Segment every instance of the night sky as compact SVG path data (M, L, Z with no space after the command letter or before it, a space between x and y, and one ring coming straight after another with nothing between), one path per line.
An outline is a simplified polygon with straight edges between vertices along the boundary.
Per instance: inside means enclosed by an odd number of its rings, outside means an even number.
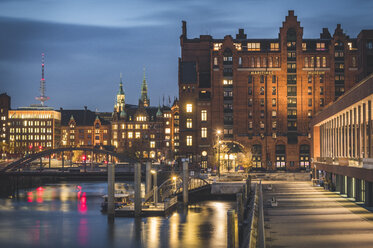
M127 103L137 104L143 76L143 67L145 67L151 105L158 105L164 94L167 104L169 95L173 99L178 93L177 80L180 51L179 37L181 33L181 20L187 20L188 38L197 37L201 34L209 34L216 38L222 38L228 34L235 36L239 28L244 28L249 38L277 38L280 27L290 9L294 10L304 30L304 38L318 38L323 27L328 27L332 35L337 23L341 23L345 33L355 38L361 29L373 29L373 1L367 0L315 0L311 1L263 0L254 1L192 0L34 0L0 0L0 93L7 92L12 98L12 109L38 103L34 98L39 95L39 84L41 76L41 53L45 52L46 94L51 98L46 104L55 108L80 109L86 104L90 110L112 111L119 82L119 75L122 71Z

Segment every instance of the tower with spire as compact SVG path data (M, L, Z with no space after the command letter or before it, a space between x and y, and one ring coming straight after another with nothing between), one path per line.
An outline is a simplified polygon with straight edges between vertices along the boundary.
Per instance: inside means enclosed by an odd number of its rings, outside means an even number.
M45 85L44 68L44 53L42 53L42 77L40 81L40 96L36 97L35 99L39 101L41 106L44 107L44 105L45 101L49 100L49 97L45 96Z
M141 96L139 100L139 105L141 105L145 107L149 107L150 105L150 99L148 98L147 91L147 85L145 73L145 69L144 67L143 83L142 81L141 92Z
M119 90L117 94L116 101L114 108L114 112L119 113L124 112L125 106L125 94L123 89L122 74L121 72L120 74L120 79Z

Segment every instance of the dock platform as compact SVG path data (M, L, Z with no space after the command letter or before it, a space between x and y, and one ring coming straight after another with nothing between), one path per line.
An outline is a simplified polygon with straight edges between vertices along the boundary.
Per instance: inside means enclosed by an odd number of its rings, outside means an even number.
M145 205L142 206L141 212L141 216L166 216L170 214L176 208L177 204L177 197L173 197L166 200L167 201L161 202L156 204L152 203ZM134 215L134 204L130 205L128 205L120 207L115 209L115 216L118 217L133 217Z

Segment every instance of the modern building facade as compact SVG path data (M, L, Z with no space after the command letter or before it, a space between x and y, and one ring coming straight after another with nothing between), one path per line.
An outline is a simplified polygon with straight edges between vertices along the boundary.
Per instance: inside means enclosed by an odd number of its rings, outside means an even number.
M373 61L371 43L373 36L373 30L363 30L357 38L350 38L338 24L332 36L327 28L323 28L319 38L303 38L303 29L293 11L289 12L279 31L278 37L273 39L263 39L249 38L241 28L235 38L229 35L217 40L209 35L202 35L198 38L188 38L186 22L182 24L182 33L180 37L181 55L179 62L180 145L180 153L194 163L204 166L216 164L218 160L222 163L229 163L230 155L219 152L221 144L234 143L251 154L254 168L272 170L286 169L291 170L306 169L310 166L311 138L309 123L312 117L325 106L332 102L353 86L358 79L370 73Z
M373 108L372 104L373 100L373 73L354 87L334 103L328 106L321 112L314 117L312 121L313 161L313 168L317 170L325 173L325 178L332 186L331 188L359 202L364 202L365 206L373 207L373 131L372 127L373 123Z
M17 155L22 155L30 153L38 152L45 149L52 149L59 146L61 131L60 127L61 123L61 113L52 109L53 108L38 106L40 107L26 107L13 110L9 110L8 115L9 141L9 148L10 154Z

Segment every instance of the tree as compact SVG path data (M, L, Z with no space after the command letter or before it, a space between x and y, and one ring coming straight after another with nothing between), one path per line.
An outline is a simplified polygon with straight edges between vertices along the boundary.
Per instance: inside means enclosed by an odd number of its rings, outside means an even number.
M249 172L251 168L252 166L253 168L252 153L251 149L247 148L244 148L242 152L238 153L237 156L236 162L240 164L244 168L245 172Z

